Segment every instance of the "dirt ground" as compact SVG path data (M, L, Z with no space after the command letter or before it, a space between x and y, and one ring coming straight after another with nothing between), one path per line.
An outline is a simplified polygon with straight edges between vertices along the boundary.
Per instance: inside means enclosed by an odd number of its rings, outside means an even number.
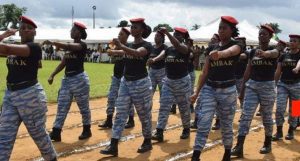
M142 144L143 138L141 134L141 125L136 114L135 121L136 126L132 129L124 130L123 135L124 137L119 144L119 157L111 157L100 154L99 151L109 144L111 129L104 129L98 128L98 124L104 121L106 117L106 97L101 99L91 100L90 105L92 116L92 130L93 136L87 140L79 141L78 138L82 131L81 116L76 103L73 103L63 128L62 137L62 142L58 143L54 143L56 149L59 156L58 160L63 161L105 161L109 160L132 161L159 161L166 160L170 161L177 160L190 160L196 132L196 130L191 130L191 135L189 139L183 141L179 138L182 131L181 120L178 111L176 115L170 115L168 122L167 128L164 134L165 140L163 143L157 143L153 141L153 151L142 154L136 152L139 146ZM262 147L264 139L264 131L260 117L255 117L251 125L251 131L247 137L245 142L244 153L245 159L231 159L237 161L293 161L300 161L300 127L296 132L294 140L290 141L284 140L272 143L272 153L265 155L259 154L259 149ZM11 157L11 161L37 160L41 160L40 153L33 141L30 137L24 125L21 124ZM207 142L207 147L201 157L201 161L217 161L222 159L224 149L221 143L221 135L219 130L210 132ZM48 109L46 126L49 131L51 130L55 117L57 106L56 104L49 104ZM157 92L154 98L154 104L152 112L152 125L154 131L158 115L159 104ZM237 135L238 120L241 112L237 111L235 116L234 125L234 134ZM287 122L284 126L284 136L287 133L288 125Z

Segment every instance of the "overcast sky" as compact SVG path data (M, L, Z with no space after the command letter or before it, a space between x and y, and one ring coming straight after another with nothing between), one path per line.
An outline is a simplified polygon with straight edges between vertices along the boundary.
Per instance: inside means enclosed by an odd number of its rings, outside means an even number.
M92 7L94 4L97 8L95 12L96 18L96 28L101 27L116 26L120 20L128 20L135 17L142 17L146 18L146 23L153 27L160 23L167 23L173 26L182 26L190 29L195 24L205 25L223 15L232 15L240 21L246 20L253 25L259 25L260 23L275 22L279 23L280 28L284 31L278 36L286 41L289 33L295 33L300 34L300 18L299 14L300 8L300 0L257 0L253 1L249 0L151 0L66 0L1 0L0 4L14 3L19 7L27 7L26 15L34 19L38 24L39 28L70 28L71 24L72 6L74 7L74 20L83 22L91 29L94 21L92 21L93 11Z

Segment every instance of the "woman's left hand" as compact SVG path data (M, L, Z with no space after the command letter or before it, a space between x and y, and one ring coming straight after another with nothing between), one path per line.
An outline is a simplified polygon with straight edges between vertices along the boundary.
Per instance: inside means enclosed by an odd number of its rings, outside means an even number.
M265 52L263 50L259 49L257 49L255 54L256 56L261 58L264 57L265 57Z
M122 44L121 43L118 38L114 38L113 41L113 42L116 46L117 49L120 49Z
M218 60L219 60L219 55L217 50L214 50L210 52L209 55L211 59L215 61Z
M298 74L299 72L300 71L296 68L295 67L292 71L294 72L292 73Z

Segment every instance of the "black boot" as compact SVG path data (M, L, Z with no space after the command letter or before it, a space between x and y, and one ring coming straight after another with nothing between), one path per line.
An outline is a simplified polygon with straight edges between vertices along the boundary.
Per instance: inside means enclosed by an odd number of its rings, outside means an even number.
M152 137L151 139L153 140L157 140L159 142L163 142L164 138L163 133L163 129L161 129L157 128L156 131L156 132Z
M61 142L61 129L57 128L54 128L53 126L52 130L53 131L49 133L49 135L51 139L52 140L56 142Z
M231 149L225 149L225 153L224 153L222 161L231 161Z
M220 119L218 118L216 118L216 121L213 127L212 126L212 130L219 130L220 128Z
M197 125L198 119L196 116L195 119L191 126L192 129L197 129Z
M103 124L98 125L98 127L105 128L112 128L113 122L112 124L112 120L113 116L111 115L107 115L107 118Z
M286 140L290 140L294 139L294 130L296 129L291 126L289 126L288 133L286 137L285 138Z
M190 134L190 128L184 128L180 137L180 139L185 139L189 138Z
M245 157L243 155L243 147L245 139L245 136L238 136L237 144L236 145L231 151L231 156L236 156L237 158L241 158Z
M275 135L272 136L272 141L276 141L281 140L283 136L283 133L282 128L284 127L280 126L277 126L277 133L276 131Z
M118 156L118 141L120 140L112 138L111 141L110 145L108 145L105 149L100 151L101 154L109 155Z
M270 153L272 148L271 149L271 144L272 136L265 136L265 141L263 146L260 150L261 155L262 154L265 154Z
M137 152L140 153L142 153L152 150L152 146L151 139L149 138L147 139L145 138L142 145L138 148Z
M126 122L125 129L132 128L135 126L134 119L134 117L133 116L129 116L129 117L127 124Z
M192 161L200 161L200 159L201 151L197 150L194 150L193 153L191 160Z
M92 136L91 129L90 130L91 126L92 125L83 125L83 131L81 135L79 136L79 140L83 140L88 138Z
M171 107L170 113L171 112L172 114L176 114L176 104L173 104Z
M194 113L194 108L193 104L190 104L190 109L191 113Z

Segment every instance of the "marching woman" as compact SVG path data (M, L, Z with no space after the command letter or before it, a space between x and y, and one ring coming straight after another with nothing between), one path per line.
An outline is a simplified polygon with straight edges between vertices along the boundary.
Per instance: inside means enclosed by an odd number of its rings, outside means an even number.
M155 40L155 45L153 45L153 50L151 54L150 53L150 58L148 59L149 71L149 76L151 80L153 92L153 95L156 90L157 86L158 86L160 94L161 96L161 91L163 83L163 79L165 76L165 62L164 57L160 56L163 54L167 48L167 47L164 43L165 39L165 35L162 32L158 31L157 31L155 35L154 42Z
M290 51L281 55L278 61L277 68L275 75L275 79L276 83L280 77L280 80L277 85L276 118L277 131L271 140L276 141L282 139L283 135L283 131L282 131L284 120L287 102L289 99L289 117L288 121L289 125L288 133L285 138L286 140L290 140L294 139L294 131L297 127L297 117L291 117L291 105L293 100L299 100L300 98L300 52L299 48L300 44L300 35L289 35L290 39L290 43L289 45Z
M204 54L206 58L209 54L211 50L212 51L214 47L214 45L219 43L220 42L220 38L218 34L216 32L212 37L210 43L209 41L208 46L205 50L203 54ZM218 115L216 112L216 121L212 128L212 130L219 130L220 128L220 120ZM197 129L197 123L198 121L197 114L195 114L195 118L194 121L191 126L192 129ZM199 78L197 84L198 86L201 80ZM201 102L197 101L198 104L201 104L199 103Z
M82 116L83 130L82 134L79 136L79 140L87 139L92 136L91 129L90 131L91 123L91 115L89 107L89 92L90 88L89 79L88 75L84 71L84 60L87 48L87 44L82 41L82 39L86 39L87 35L85 30L86 28L84 24L75 21L71 31L71 38L74 40L73 43L52 42L48 40L45 41L44 44L54 45L58 48L68 51L64 56L61 62L50 76L48 80L49 84L51 85L56 74L57 74L65 68L65 75L62 81L61 87L58 94L58 106L56 118L53 127L53 131L49 134L52 140L59 142L61 141L61 131L65 120L70 109L71 104L74 96Z
M188 71L188 67L189 51L188 46L183 43L185 39L189 37L188 31L183 28L177 27L173 29L175 30L173 37L165 28L160 28L160 32L164 33L169 39L172 45L171 47L167 48L164 55L165 59L166 75L162 89L160 100L160 106L158 120L156 129L156 133L152 136L152 140L156 140L159 142L163 142L163 132L167 124L168 119L170 110L170 106L175 100L177 105L178 105L181 116L182 123L184 128L180 137L181 139L185 139L189 138L190 134L190 103L189 99L190 95L191 82L190 77Z
M108 96L107 105L107 111L106 109L107 118L103 124L98 125L99 127L106 128L112 128L113 123L112 122L113 115L115 110L115 103L118 96L119 86L120 88L121 77L123 76L124 68L124 59L123 61L124 56L122 52L121 51L121 55L118 54L120 50L116 49L113 49L108 51L109 55L113 56L115 61L114 69L112 79ZM130 34L129 30L125 28L121 28L121 30L119 33L118 38L122 44L128 45L127 40ZM132 103L131 105L129 114L129 118L127 123L124 128L131 128L135 126L134 121L134 111Z
M259 150L261 154L265 154L271 152L271 143L273 126L272 113L273 107L275 100L275 83L274 78L278 56L279 56L279 52L273 47L269 45L270 39L272 38L274 31L270 26L261 24L258 37L259 41L259 45L257 48L250 51L248 64L245 72L242 86L241 91L239 98L241 99L244 98L243 109L238 131L238 137L237 144L232 150L231 155L239 157L243 157L243 146L246 135L248 134L252 119L258 105L259 103L262 116L265 133L265 139L263 147Z
M192 39L189 37L184 40L188 48L189 52L188 67L188 71L190 76L191 82L191 86L190 91L191 89L191 95L195 94L194 93L195 76L194 63L195 57L195 53L193 49L193 39ZM172 104L170 112L173 114L176 114L176 104ZM190 103L190 110L192 114L194 111L194 107L192 103Z
M234 17L228 16L222 16L218 31L221 43L215 44L211 47L208 57L207 55L202 75L198 78L200 79L195 93L191 98L192 103L197 99L196 114L198 118L198 127L193 152L192 161L199 161L200 155L205 145L211 126L215 112L219 114L220 122L222 133L222 140L225 148L225 152L223 157L223 161L230 161L230 151L232 146L233 136L233 121L235 113L236 103L236 98L235 73L235 67L242 49L242 45L240 45L238 41L231 39L238 36L238 30L236 26L238 22Z
M0 119L0 161L8 161L10 157L20 124L23 122L28 131L41 153L44 159L48 161L56 161L56 153L50 138L45 129L47 106L45 93L42 86L38 82L37 77L39 62L42 57L42 51L40 45L34 42L34 38L36 34L36 25L32 20L25 16L21 16L20 23L19 34L21 38L21 44L19 45L0 44L0 55L8 55L6 63L8 68L7 83L7 89L4 96L2 113ZM18 30L9 30L0 35L0 40L14 34Z
M152 87L150 78L148 76L146 65L147 60L151 52L152 45L148 42L143 39L146 38L151 34L151 28L144 22L144 18L137 18L129 20L132 24L131 29L131 34L134 38L133 43L130 43L128 47L124 44L121 43L119 39L114 39L113 41L117 48L123 50L123 54L125 55L124 61L125 65L124 69L124 76L122 77L120 86L119 93L116 103L116 115L112 130L111 144L104 149L100 151L101 154L117 156L118 154L118 142L122 135L122 132L124 128L130 107L130 104L133 103L135 107L140 120L142 124L142 132L144 137L144 141L142 145L138 148L138 153L143 153L152 150L151 136L152 124L151 126L152 120L151 110L152 98Z

